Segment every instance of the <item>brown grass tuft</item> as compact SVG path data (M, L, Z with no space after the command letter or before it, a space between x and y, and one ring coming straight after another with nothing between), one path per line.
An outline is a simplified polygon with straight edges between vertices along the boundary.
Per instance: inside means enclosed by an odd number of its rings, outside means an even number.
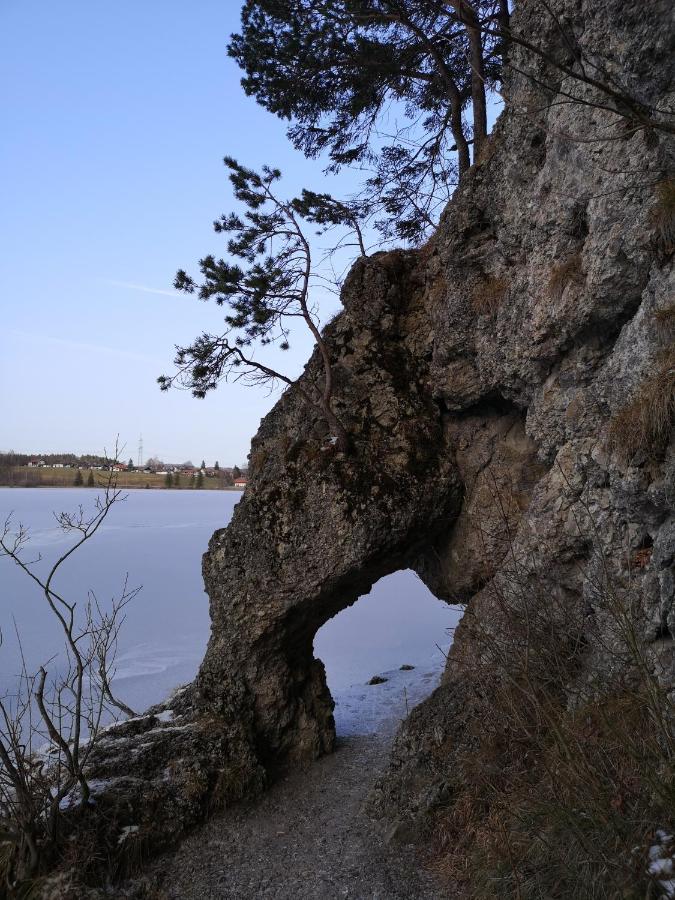
M666 341L672 340L675 336L675 302L667 307L654 312L654 317L660 337Z
M635 602L637 583L606 555L600 573L586 570L586 588L572 604L570 596L556 591L551 576L514 545L506 563L481 594L479 616L466 612L465 636L471 634L473 684L465 696L466 733L456 735L459 744L444 772L447 800L436 808L433 826L435 868L453 882L458 896L507 900L610 900L661 896L647 868L656 829L672 831L675 824L675 738L672 729L675 706L653 668L645 645L643 612ZM582 677L589 653L605 661L596 668L592 682ZM582 597L593 596L592 615ZM643 568L651 564L646 552L639 559ZM592 544L593 527L585 537ZM621 561L623 548L615 547Z
M510 561L482 592L483 614L467 620L474 642L475 696L467 695L468 731L447 772L447 801L435 810L434 831L434 866L455 884L460 896L506 900L540 900L640 898L661 896L646 868L656 829L673 830L675 803L675 739L672 732L673 702L651 669L643 643L644 624L635 603L635 585L603 567L602 575L589 575L587 584L594 599L591 618L583 602L571 605L569 596L552 591L548 576L513 548ZM592 683L578 678L588 653L609 654L605 665L598 668ZM642 568L650 564L646 553L639 558Z
M675 178L670 178L657 185L657 202L652 212L651 218L654 231L654 243L658 252L665 257L672 255L675 250Z
M650 458L658 457L664 450L670 439L675 421L675 348L671 348L660 355L660 367L658 371L643 382L632 400L616 413L609 425L607 445L610 450L614 450L628 462L639 453L644 453Z
M471 296L471 304L476 313L481 315L494 316L502 304L508 289L508 281L503 277L494 277L490 276L483 281L474 286Z
M651 547L645 547L636 551L633 555L631 561L631 565L636 569L641 569L647 567L650 563L653 551Z
M583 279L582 262L582 257L580 252L576 252L563 261L555 265L551 271L548 284L548 292L551 299L555 301L559 300L562 296L566 287L570 283L581 283Z
M572 712L542 696L533 712L543 715L544 728L535 715L525 716L518 711L511 719L509 728L483 736L475 752L460 758L451 809L438 817L436 832L437 869L474 897L516 900L587 898L645 897L649 889L644 862L655 823L673 821L668 808L674 797L668 783L670 765L656 774L664 759L653 732L647 696L638 691L600 698ZM524 704L516 690L510 698L495 696L495 705L506 699L515 708ZM502 711L495 708L493 715L500 719Z

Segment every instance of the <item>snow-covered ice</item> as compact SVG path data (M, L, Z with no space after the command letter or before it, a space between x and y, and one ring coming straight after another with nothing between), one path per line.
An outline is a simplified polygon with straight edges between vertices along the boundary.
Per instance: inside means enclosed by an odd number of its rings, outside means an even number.
M241 493L213 491L135 491L128 491L128 499L114 507L95 539L75 554L61 572L56 586L64 596L83 602L90 588L102 602L116 595L128 571L130 586L143 585L142 591L129 606L119 643L114 684L116 693L131 707L140 711L167 698L173 689L193 679L204 652L209 632L208 604L201 578L201 557L214 530L227 524ZM324 625L315 638L315 653L326 665L328 683L336 703L335 716L339 734L371 732L390 719L398 720L436 685L459 613L434 598L412 572L397 572L379 581L368 595ZM0 578L4 602L0 622L5 640L0 651L0 690L11 686L21 664L13 634L12 617L16 618L29 666L35 668L52 656L58 635L44 608L44 598L9 560L0 560ZM14 510L14 521L29 525L36 539L33 549L42 553L45 564L72 540L57 528L52 512L92 506L96 492L83 489L0 489L0 516ZM365 684L376 673L389 679L378 686ZM402 664L415 666L413 670L399 671Z

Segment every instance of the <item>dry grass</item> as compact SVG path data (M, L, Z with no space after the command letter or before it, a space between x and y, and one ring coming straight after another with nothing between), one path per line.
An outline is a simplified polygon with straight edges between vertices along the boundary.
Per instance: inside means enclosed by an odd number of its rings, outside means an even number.
M555 301L559 300L562 296L568 284L573 283L580 284L583 280L582 257L580 252L576 252L563 261L555 265L552 269L549 277L548 286L549 297Z
M209 814L224 810L236 802L244 799L252 793L253 772L244 764L230 764L223 767L220 771L208 795L208 808Z
M506 296L508 289L508 281L503 277L495 277L491 276L474 286L471 295L471 304L474 311L480 315L494 316L501 306Z
M639 454L644 454L649 458L658 458L663 452L671 437L675 420L675 348L670 348L658 356L659 368L655 373L644 380L632 400L616 413L610 423L607 441L608 448L615 451L625 460L629 461Z
M657 200L651 216L651 221L654 231L654 244L658 253L665 257L671 256L675 250L675 178L670 178L660 183L656 190Z
M569 595L556 596L546 571L540 571L512 545L510 561L482 594L480 614L468 615L465 629L471 636L474 694L465 701L469 731L451 757L446 786L450 800L435 814L434 835L436 867L457 885L460 896L506 900L600 900L657 898L660 893L647 872L648 850L659 827L671 832L675 826L675 708L650 666L642 638L644 632L629 555L623 555L586 582L594 598L592 619L583 602L571 607ZM605 666L595 667L593 683L579 677L589 653L608 654ZM643 568L650 564L647 552L639 559Z
M674 303L662 309L654 312L654 319L656 323L659 335L663 341L670 342L675 336L675 303Z
M651 547L643 547L635 552L632 557L631 562L634 569L642 569L649 565L653 551Z
M525 899L646 897L648 885L644 864L655 827L673 825L672 759L664 771L664 754L655 735L647 696L638 691L603 696L571 712L560 699L542 693L534 700L522 684L516 687L501 685L484 706L479 747L458 760L453 803L437 822L436 837L440 870L467 890L462 896Z

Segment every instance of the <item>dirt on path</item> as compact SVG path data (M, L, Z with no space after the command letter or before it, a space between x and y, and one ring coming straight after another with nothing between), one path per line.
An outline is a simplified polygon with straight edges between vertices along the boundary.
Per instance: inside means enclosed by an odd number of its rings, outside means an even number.
M232 809L194 832L177 850L157 860L150 868L162 895L173 900L268 900L420 900L440 900L449 896L448 891L420 866L412 848L386 841L386 825L369 818L362 807L370 786L385 763L391 740L390 728L373 735L342 738L335 753L324 758L302 772L294 772L269 790L256 805Z

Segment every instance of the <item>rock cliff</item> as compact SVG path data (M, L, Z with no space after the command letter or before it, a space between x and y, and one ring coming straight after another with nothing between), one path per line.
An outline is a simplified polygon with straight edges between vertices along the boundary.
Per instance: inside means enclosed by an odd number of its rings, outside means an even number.
M231 796L232 771L238 771L237 791L260 785L264 773L331 751L335 737L331 697L311 644L318 628L387 573L412 566L440 600L467 604L440 688L403 724L388 773L371 799L373 810L419 833L435 809L453 804L452 773L479 742L475 721L486 712L480 689L495 670L495 643L513 621L532 617L533 635L551 634L566 658L549 657L568 703L604 672L633 665L592 639L600 631L615 640L597 584L629 582L639 641L662 683L673 685L675 490L672 223L675 214L665 195L673 170L673 138L620 119L597 104L569 100L570 83L555 66L513 45L504 110L487 147L450 203L435 236L419 251L381 253L357 262L343 287L343 310L324 332L335 366L335 410L353 437L352 453L338 453L325 425L290 388L263 422L251 448L249 484L229 526L213 535L203 566L214 627L186 716L222 735L206 756L228 772L223 797ZM672 102L674 11L668 0L642 5L613 0L558 0L553 9L571 26L581 48L642 101L664 109ZM570 62L570 53L544 3L522 0L513 29L536 38L554 57ZM320 361L311 359L302 379L314 378Z
M481 589L496 573L507 548L503 533L487 526L505 513L494 508L494 494L508 485L511 542L536 547L550 579L574 604L581 585L577 562L587 563L581 539L570 524L584 502L603 541L635 552L648 539L653 561L640 572L653 636L672 626L672 583L664 568L672 558L672 448L660 447L656 461L643 449L628 460L608 447L609 425L655 371L671 336L662 322L673 303L673 266L657 248L654 220L658 184L672 171L673 141L623 122L596 106L564 101L566 87L558 70L514 47L512 76L503 112L486 152L449 205L436 235L421 251L381 253L357 262L342 291L344 311L325 329L337 376L335 408L355 441L351 455L336 453L325 425L290 389L264 421L252 444L250 482L229 526L213 536L203 564L214 629L196 686L198 706L226 717L244 710L264 761L314 756L331 748L334 736L330 701L320 661L313 659L312 640L319 627L388 572L412 565L439 598L467 603L479 615ZM570 20L586 53L604 53L608 64L643 101L664 104L672 76L672 11L667 3L654 3L650 18L611 0L605 4L561 2L559 12ZM553 20L537 2L522 3L513 27L548 41L552 55L563 53ZM455 653L471 656L460 632ZM303 378L312 379L319 361L311 359Z

